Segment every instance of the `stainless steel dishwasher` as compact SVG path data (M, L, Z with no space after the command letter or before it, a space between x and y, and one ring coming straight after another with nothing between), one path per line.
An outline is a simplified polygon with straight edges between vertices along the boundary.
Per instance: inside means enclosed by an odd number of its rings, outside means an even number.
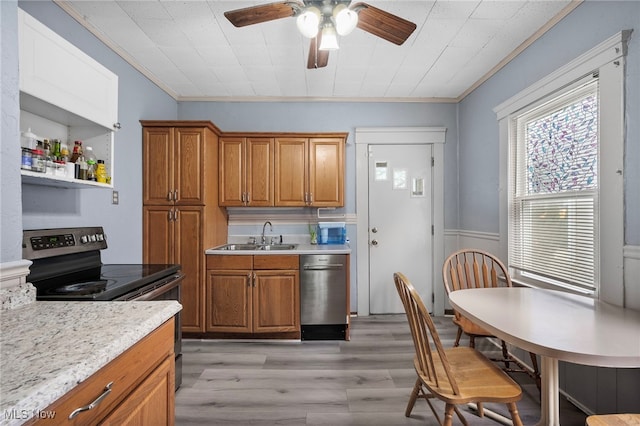
M347 319L347 255L339 254L300 255L300 270L301 336L302 340L344 340L346 335Z

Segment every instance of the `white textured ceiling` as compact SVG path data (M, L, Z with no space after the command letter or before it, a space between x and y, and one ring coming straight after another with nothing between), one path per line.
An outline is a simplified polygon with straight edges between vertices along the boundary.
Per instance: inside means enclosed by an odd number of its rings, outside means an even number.
M340 49L330 53L328 67L310 70L306 69L309 41L298 33L294 17L238 28L234 27L223 15L224 11L269 3L265 1L198 0L118 1L72 0L55 2L129 62L177 100L268 99L323 99L428 101L429 100L460 100L489 74L576 6L580 1L562 0L430 0L372 0L367 3L417 23L417 28L403 45L398 46L358 29L339 39Z

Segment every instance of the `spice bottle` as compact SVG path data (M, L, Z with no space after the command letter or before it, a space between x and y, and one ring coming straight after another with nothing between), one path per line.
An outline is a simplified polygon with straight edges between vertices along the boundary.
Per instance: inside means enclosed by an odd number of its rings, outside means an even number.
M45 161L43 153L43 151L39 149L35 149L33 150L32 151L32 171L37 172L44 173L46 170L45 165Z
M32 170L32 152L30 148L26 147L22 147L21 168L21 169L26 170Z

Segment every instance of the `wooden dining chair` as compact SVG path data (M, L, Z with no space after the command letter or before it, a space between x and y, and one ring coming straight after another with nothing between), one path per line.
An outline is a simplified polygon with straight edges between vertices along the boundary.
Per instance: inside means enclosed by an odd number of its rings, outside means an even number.
M476 249L462 249L448 256L443 265L443 280L447 295L454 291L459 291L472 288L507 287L512 287L512 281L505 265L495 256L488 252ZM508 372L520 372L528 374L535 381L539 390L541 384L538 364L536 354L530 353L533 372L509 354L505 340L501 340L502 358L492 358L493 361L504 363L504 370ZM479 337L495 337L493 334L469 320L454 309L454 316L453 321L458 327L457 334L454 346L458 346L463 333L469 337L469 345L475 348L475 339Z
M425 399L440 425L452 426L454 410L466 426L466 419L456 407L461 404L490 402L503 403L507 405L514 426L522 426L516 403L521 399L522 393L520 386L510 377L476 349L469 347L456 347L444 349L434 324L421 298L409 280L402 273L398 272L394 274L394 281L406 312L415 348L414 367L418 376L405 411L405 416L409 417L418 397ZM445 402L444 422L442 422L432 402L433 397Z

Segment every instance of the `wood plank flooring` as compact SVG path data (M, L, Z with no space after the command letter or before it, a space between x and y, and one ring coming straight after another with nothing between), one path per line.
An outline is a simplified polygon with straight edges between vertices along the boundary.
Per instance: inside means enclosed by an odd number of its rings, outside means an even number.
M292 341L183 340L183 383L176 395L176 426L199 425L350 425L384 426L401 425L438 425L423 399L418 400L410 418L403 415L416 376L412 366L413 346L405 314L352 318L351 341ZM533 381L523 374L513 374L523 389L523 399L517 404L524 425L534 425L539 418L539 393ZM561 397L561 423L565 426L581 426L585 424L585 415ZM448 317L435 317L435 321L445 346L452 346L456 331ZM491 419L478 417L466 407L462 410L470 425L500 425ZM487 353L494 349L493 344L479 339L478 348ZM492 404L490 408L508 417L506 407ZM445 405L436 402L442 414ZM453 424L460 424L456 417Z

